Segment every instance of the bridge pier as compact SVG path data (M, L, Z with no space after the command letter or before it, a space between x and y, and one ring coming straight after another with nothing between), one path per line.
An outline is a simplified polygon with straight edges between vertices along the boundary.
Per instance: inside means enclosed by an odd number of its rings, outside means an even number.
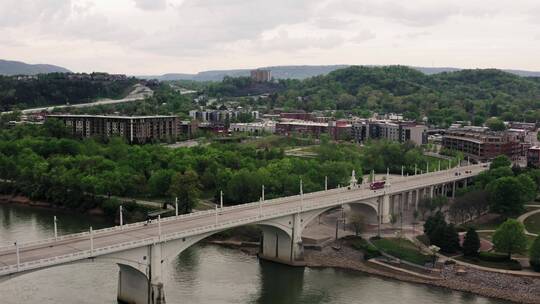
M293 266L304 266L303 257L303 247L301 235L302 231L302 220L300 214L295 214L289 217L289 221L291 229L287 231L270 226L261 226L262 233L261 246L259 254L260 258L276 262Z
M136 268L129 265L119 264L119 271L117 297L118 303L135 304L166 304L162 280L163 268L163 261L161 249L163 244L154 244L147 247L149 265L140 265Z

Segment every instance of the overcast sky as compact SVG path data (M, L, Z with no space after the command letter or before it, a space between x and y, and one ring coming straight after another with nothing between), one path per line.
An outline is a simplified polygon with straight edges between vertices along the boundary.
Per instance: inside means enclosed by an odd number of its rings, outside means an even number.
M315 0L0 0L0 58L35 63L49 63L63 66L77 72L102 71L131 74L160 74L170 72L195 72L211 69L246 68L271 65L324 64L354 64L377 65L399 64L421 66L447 66L469 68L482 68L489 67L540 70L540 0L534 0Z

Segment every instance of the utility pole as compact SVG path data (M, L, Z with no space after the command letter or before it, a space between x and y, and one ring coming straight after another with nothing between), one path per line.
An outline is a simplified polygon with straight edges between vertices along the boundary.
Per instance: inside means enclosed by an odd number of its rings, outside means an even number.
M57 228L57 217L55 216L53 217L54 229L54 235L56 241L58 237Z

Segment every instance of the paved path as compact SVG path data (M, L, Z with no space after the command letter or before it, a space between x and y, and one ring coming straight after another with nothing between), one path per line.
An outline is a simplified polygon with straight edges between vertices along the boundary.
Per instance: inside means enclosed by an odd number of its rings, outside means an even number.
M535 214L540 213L540 209L536 210L533 210L523 214L517 218L518 221L524 224L524 221L529 217ZM538 234L532 233L526 230L526 227L525 229L525 233L530 236L538 236ZM539 206L537 205L526 205L529 206Z

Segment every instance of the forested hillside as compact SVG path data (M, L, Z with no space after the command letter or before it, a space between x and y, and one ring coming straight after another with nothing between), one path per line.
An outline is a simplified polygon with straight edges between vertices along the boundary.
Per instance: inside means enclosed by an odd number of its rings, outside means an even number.
M92 101L99 98L118 98L124 96L129 90L138 80L131 78L124 78L112 76L105 74L75 74L54 73L50 74L41 74L33 78L29 78L21 80L14 77L0 76L0 111L4 111L12 109L15 107L20 109L43 106L54 105L59 105L68 103L72 104Z
M271 98L271 107L283 107L287 109L300 109L308 111L319 110L340 110L360 115L369 115L369 111L383 113L392 112L405 113L406 117L412 119L420 119L427 116L432 123L446 125L457 120L470 120L479 125L489 117L498 116L505 120L522 120L532 122L540 120L540 78L528 78L493 69L479 70L466 70L428 75L411 68L401 66L381 67L363 67L355 66L332 72L325 76L319 76L303 80L280 80L277 87L286 89L279 90L277 98ZM208 92L212 94L231 95L244 88L239 86L235 88L236 83L230 80L209 86Z

